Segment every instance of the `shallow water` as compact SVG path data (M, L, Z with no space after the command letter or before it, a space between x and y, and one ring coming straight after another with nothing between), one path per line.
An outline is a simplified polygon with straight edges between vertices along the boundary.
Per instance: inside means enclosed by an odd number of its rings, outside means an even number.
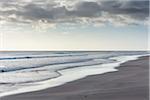
M93 75L107 73L107 72L118 71L115 68L119 66L120 64L125 62L129 60L134 60L141 56L149 54L147 53L149 52L140 51L142 52L120 51L109 51L101 52L103 51L98 52L90 51L91 52L85 51L86 52L81 51L75 52L76 51L65 52L67 51L55 52L33 52L29 51L31 52L0 52L0 96L10 95L13 94L26 92L35 91L52 87L58 86L66 83L72 81L83 78L89 75Z

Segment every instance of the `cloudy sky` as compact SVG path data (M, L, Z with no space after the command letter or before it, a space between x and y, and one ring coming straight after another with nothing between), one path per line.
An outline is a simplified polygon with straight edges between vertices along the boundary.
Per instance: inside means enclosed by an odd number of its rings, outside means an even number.
M148 49L148 31L149 1L147 0L86 0L0 0L0 50L144 50Z

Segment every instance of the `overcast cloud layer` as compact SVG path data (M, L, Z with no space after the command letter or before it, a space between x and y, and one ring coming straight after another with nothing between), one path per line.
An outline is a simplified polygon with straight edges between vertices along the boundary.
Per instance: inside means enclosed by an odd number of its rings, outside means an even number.
M120 25L127 25L131 24L133 25L144 24L147 22L149 14L149 1L147 0L141 0L137 1L131 0L111 0L113 1L105 0L0 0L0 24L4 24L13 23L21 25L27 25L42 24L50 26L54 26L60 24L81 24L86 25L91 24L95 26L103 25L107 24Z

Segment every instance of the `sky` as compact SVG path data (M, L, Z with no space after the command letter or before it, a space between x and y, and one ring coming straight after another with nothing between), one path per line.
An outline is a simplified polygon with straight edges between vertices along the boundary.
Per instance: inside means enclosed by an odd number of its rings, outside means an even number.
M149 0L0 0L0 50L67 50L71 51L72 50L148 50L148 37L150 37L148 34L149 12Z

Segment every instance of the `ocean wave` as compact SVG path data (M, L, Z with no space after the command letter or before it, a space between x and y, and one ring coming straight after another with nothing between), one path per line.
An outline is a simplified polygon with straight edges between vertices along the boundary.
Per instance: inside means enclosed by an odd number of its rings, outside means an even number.
M108 72L117 71L116 66L117 68L120 64L129 60L133 60L138 58L139 56L143 56L143 55L148 53L146 52L117 52L94 52L86 53L88 52L83 52L83 56L80 51L80 56L73 56L57 57L53 57L43 58L45 56L45 52L43 56L40 53L39 55L43 57L41 58L28 59L21 59L9 60L11 59L4 60L0 60L0 71L1 69L0 76L0 88L1 88L0 92L0 96L8 95L18 93L28 92L31 91L35 91L47 88L56 86L75 80L91 75L100 74ZM52 53L50 54L49 53L46 55L53 55ZM31 52L30 56L33 53ZM37 52L36 55L35 57L37 57ZM77 54L76 52L74 55Z
M13 57L5 57L1 58L0 56L0 60L11 60L24 59L31 59L42 58L46 58L59 57L66 57L79 56L84 56L88 54L79 54L73 55L75 54L68 54L70 55L66 54L68 55L58 55L44 56L36 56L38 55L34 56L27 56Z

